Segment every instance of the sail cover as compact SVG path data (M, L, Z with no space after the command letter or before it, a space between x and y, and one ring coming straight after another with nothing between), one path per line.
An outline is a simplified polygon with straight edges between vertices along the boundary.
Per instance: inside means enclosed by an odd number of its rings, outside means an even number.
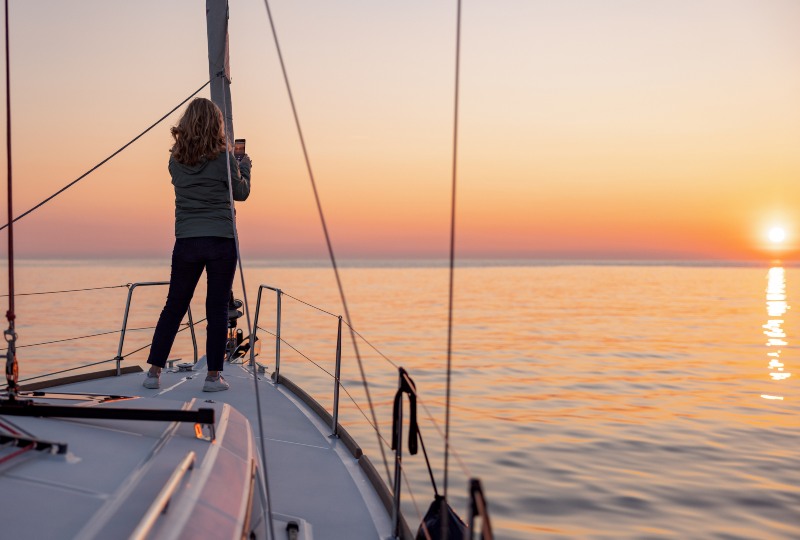
M231 79L229 57L228 30L228 0L206 0L208 49L209 63L209 74L211 81L211 99L226 115L226 131L229 141L234 142L234 136L231 99L229 90ZM225 77L218 77L222 72Z

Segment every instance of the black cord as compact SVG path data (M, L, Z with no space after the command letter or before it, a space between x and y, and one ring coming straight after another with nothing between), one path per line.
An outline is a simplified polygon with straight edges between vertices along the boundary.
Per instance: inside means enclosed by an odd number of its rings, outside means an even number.
M189 96L154 123L142 132L99 163L65 186L33 207L4 225L0 227L1 230L16 222L42 206L71 187L110 160L159 124L211 83L210 79ZM10 167L10 152L9 154L9 169Z

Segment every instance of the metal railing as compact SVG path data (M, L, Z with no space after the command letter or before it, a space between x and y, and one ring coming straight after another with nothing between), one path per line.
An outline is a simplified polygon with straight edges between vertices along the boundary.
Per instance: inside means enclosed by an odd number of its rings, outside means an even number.
M274 380L276 385L280 384L281 341L333 378L333 408L331 418L331 437L339 437L339 396L341 387L356 407L360 409L352 396L341 382L343 316L334 314L286 293L279 288L261 284L258 291L253 328L253 338L259 330L274 336L275 342L275 359ZM436 497L440 498L416 419L416 405L418 401L438 431L440 436L444 436L425 405L418 396L414 382L405 370L390 360L361 335L348 325L355 335L369 345L390 364L399 371L399 385L393 409L393 432L390 444L378 434L381 441L395 451L395 472L388 485L390 501L385 501L392 523L392 539L406 538L410 533L400 516L401 478L405 478L410 493L410 486L404 472L402 446L403 411L401 393L407 394L411 408L410 415L409 454L417 454L417 439L424 450L426 463ZM281 336L283 295L337 319L337 332L334 373L329 372L289 343ZM479 480L471 478L469 490L469 527L456 516L457 525L464 537L473 540L489 540L493 538L487 505ZM276 315L274 332L264 329L258 325L264 288L276 292ZM454 454L468 478L471 476L457 454ZM431 538L431 533L424 527L420 529L425 538ZM284 383L291 389L295 385L285 378ZM324 417L329 417L326 410ZM369 420L362 410L365 419ZM447 506L449 512L453 511Z
M282 301L283 291L278 288L262 284L259 287L253 325L253 337L255 342L256 333L259 328L258 324L263 290L266 289L276 292L276 323L274 335L275 337L275 363L274 378L276 386L280 384L281 333L282 311ZM342 315L336 316L338 320L337 339L336 343L334 385L333 396L333 406L331 428L331 436L335 437L339 436L338 424L341 364L342 340Z
M120 336L117 354L114 359L116 362L116 372L117 376L121 375L121 363L124 358L122 353L133 292L137 287L150 286L158 286L169 285L169 281L162 281L158 282L141 282L128 284L128 292ZM198 360L198 351L196 338L191 311L191 306L188 309L188 324L192 338L193 352L193 358L195 365Z

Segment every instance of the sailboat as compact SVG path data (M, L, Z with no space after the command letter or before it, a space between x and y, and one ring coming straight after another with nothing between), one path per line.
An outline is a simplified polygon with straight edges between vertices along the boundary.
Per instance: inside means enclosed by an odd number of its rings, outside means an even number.
M408 445L413 453L417 447L413 380L400 369L393 438L395 469L393 485L389 487L358 444L337 421L337 406L329 413L294 382L279 373L280 334L276 335L276 366L271 376L257 359L259 343L256 332L262 285L252 325L245 297L248 335L236 337L235 326L242 313L231 315L232 344L225 374L232 390L209 397L198 392L198 381L205 369L205 357L171 366L162 374L160 390L143 388L140 366L122 366L122 347L132 295L137 288L162 284L151 282L130 284L115 368L19 385L15 343L13 271L13 217L9 201L10 328L4 334L9 345L6 360L7 387L0 397L0 531L7 538L257 538L322 539L415 538L400 509L405 398L411 402ZM207 0L211 97L225 112L229 138L233 136L227 30L227 0ZM416 533L416 538L492 537L480 483L473 480L469 526L461 523L439 496ZM190 311L187 328L194 329Z

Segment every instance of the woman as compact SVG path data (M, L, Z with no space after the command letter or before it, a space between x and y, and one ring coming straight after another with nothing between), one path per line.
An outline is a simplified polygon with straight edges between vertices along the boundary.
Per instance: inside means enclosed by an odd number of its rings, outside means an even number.
M155 330L148 361L151 365L143 384L147 388L159 388L161 371L165 364L182 319L187 311L196 286L205 268L207 277L207 291L206 304L207 332L206 351L208 372L202 391L220 391L229 389L229 385L221 376L227 338L228 303L237 263L237 257L228 184L228 165L226 161L226 138L222 113L214 103L204 98L197 98L191 102L178 124L171 132L175 142L171 150L169 169L175 191L175 240L168 296ZM230 150L227 154L234 199L241 202L249 197L251 161L246 154L239 164Z

